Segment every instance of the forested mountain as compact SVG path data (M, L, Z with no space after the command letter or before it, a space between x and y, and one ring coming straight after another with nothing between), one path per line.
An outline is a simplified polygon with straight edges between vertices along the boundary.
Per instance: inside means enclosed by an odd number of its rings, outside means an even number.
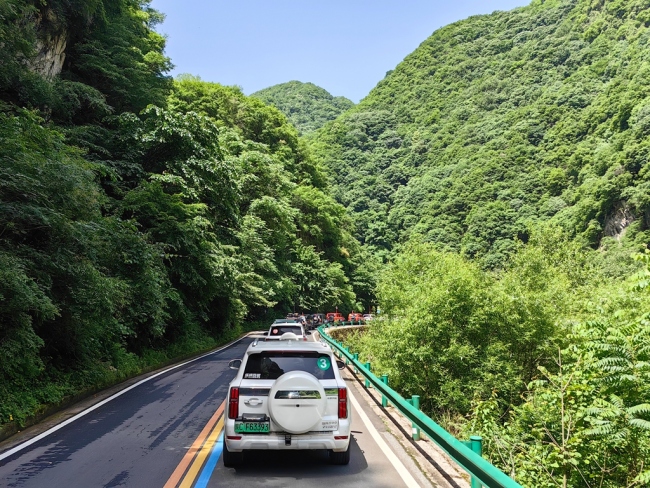
M344 97L334 97L324 89L311 83L304 83L297 81L292 81L280 84L256 92L250 95L276 107L287 116L290 122L303 134L308 134L322 127L325 123L334 119L347 110L353 107L355 103Z
M347 343L404 395L421 394L423 410L459 437L483 434L487 458L528 487L642 487L650 483L650 168L650 0L535 0L529 7L468 19L438 30L392 72L357 106L310 84L291 82L245 97L240 90L186 75L171 80L164 38L154 30L163 17L144 0L4 0L0 8L0 424L25 418L67 395L106 385L172 358L213 347L219 339L240 333L242 322L296 309L369 308L377 298L382 314L363 335L351 336Z
M650 123L649 70L650 10L647 0L604 1L584 0L536 0L528 7L471 18L439 29L389 74L362 102L313 136L313 145L335 181L336 197L352 213L360 240L383 254L416 234L444 249L454 250L479 260L488 268L500 267L514 248L516 239L527 241L530 223L552 220L580 241L594 247L608 247L613 240L622 239L634 248L648 241L650 218L650 185L648 165Z
M275 311L358 307L356 299L367 300L372 290L371 277L359 264L368 261L352 237L345 209L330 197L326 177L282 112L238 90L186 76L175 81L166 75L172 64L164 54L165 39L153 29L162 18L145 0L50 1L10 0L0 3L0 219L0 423L24 419L43 405L85 388L97 388L174 356L192 353L241 330L241 322Z

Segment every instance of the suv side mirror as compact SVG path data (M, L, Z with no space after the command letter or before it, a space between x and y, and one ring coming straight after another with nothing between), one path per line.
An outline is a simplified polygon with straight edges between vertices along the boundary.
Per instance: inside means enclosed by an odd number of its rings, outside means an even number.
M229 362L229 368L234 370L238 370L240 367L242 363L242 359L234 359Z
M339 370L341 370L345 369L345 363L343 361L339 360L337 360L336 363Z

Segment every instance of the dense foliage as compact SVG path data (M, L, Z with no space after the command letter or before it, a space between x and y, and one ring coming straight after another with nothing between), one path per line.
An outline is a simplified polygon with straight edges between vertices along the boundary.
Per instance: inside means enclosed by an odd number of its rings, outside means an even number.
M420 395L423 410L462 439L479 433L483 438L487 458L526 487L595 487L646 486L650 479L647 461L650 451L650 298L648 291L650 254L638 255L645 271L623 283L604 276L601 255L564 238L557 228L535 229L528 245L519 245L506 267L500 274L481 270L475 263L457 254L436 250L432 243L410 243L382 275L377 288L382 315L364 334L346 341L377 374L389 374L390 384L405 396Z
M648 239L649 210L648 155L648 52L650 3L646 0L607 1L585 0L535 1L528 7L468 19L438 30L381 81L362 102L312 136L319 157L331 170L337 199L347 207L355 220L359 239L384 255L416 234L441 248L479 259L484 267L499 268L516 247L516 239L527 240L530 222L552 220L586 245L607 247L621 237L631 249L639 249Z
M0 128L0 424L13 419L22 421L42 404L54 402L81 389L101 386L178 355L193 353L241 330L241 322L298 309L356 308L372 298L371 261L351 236L344 208L330 197L326 178L282 112L234 89L187 76L174 81L165 75L171 63L164 55L164 38L152 29L162 17L143 0L96 1L90 2L13 0L1 3ZM64 46L65 59L56 50Z
M341 114L354 106L353 102L344 97L334 97L324 89L311 83L304 83L297 81L292 81L264 89L250 95L276 107L287 116L290 122L303 134L308 134L320 128L327 122L335 119Z

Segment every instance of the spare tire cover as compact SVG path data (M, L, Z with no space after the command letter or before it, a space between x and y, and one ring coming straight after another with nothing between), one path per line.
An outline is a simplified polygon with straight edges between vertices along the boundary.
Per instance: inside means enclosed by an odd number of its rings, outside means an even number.
M290 332L286 332L281 335L280 340L298 340L298 336L294 333Z
M320 423L325 412L327 404L324 388L316 377L309 373L302 371L293 371L280 376L273 385L269 393L268 406L270 416L273 421L286 432L294 434L300 434L312 430L316 427L320 428Z

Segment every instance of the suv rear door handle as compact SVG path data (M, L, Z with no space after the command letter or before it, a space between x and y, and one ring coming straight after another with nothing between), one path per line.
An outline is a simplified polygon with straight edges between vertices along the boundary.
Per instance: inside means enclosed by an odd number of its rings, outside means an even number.
M262 404L263 402L263 401L257 398L251 398L249 399L244 401L245 404L251 406L258 406Z

